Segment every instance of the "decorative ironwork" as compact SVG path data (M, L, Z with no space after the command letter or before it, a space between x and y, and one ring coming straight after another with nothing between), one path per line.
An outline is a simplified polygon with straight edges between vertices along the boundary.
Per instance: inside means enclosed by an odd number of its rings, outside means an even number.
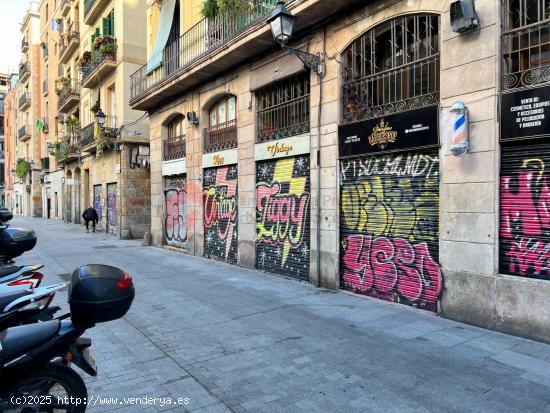
M301 60L308 69L312 70L319 75L323 75L325 70L323 61L320 54L312 54L299 49L288 47L284 47L284 49Z
M81 66L82 80L83 83L88 79L103 62L108 61L116 61L116 51L109 53L105 53L98 50L94 50L87 56L90 56L88 61L82 62Z
M62 86L59 92L58 109L62 108L67 102L69 99L74 97L77 98L80 96L80 87L78 83L75 79L71 79L66 84Z
M235 148L237 147L237 125L236 120L233 120L204 129L204 153L209 153L224 150Z
M164 50L162 58L163 64L157 69L148 74L147 65L143 66L131 76L131 100L137 99L145 95L149 90L167 79L177 75L199 58L209 54L228 43L233 39L253 26L260 23L264 23L265 18L270 14L278 0L263 0L256 3L248 13L231 13L210 18L205 18L181 35L179 39L167 45Z
M284 80L270 85L257 91L256 94L258 104L257 119L258 130L257 133L257 141L261 142L283 138L308 133L310 129L310 90L309 73L293 77Z
M186 142L185 135L181 135L183 136L178 136L173 138L169 140L165 140L163 143L163 160L166 161L172 160L181 159L186 157Z
M95 122L93 122L81 129L80 139L80 143L82 147L85 147L90 145L94 143L94 140Z
M543 17L544 15L539 12L529 18L527 10L508 9L507 31L502 34L502 43L503 63L502 90L508 90L537 85L550 82L550 24L548 18L550 18L550 1L547 1L547 15L545 20L520 27L515 27L519 24L523 24L533 20L536 16ZM538 1L542 7L542 0L532 0L532 2Z
M31 99L30 93L29 92L25 92L20 96L19 101L19 108L21 109L29 105L30 105Z
M418 14L396 18L377 26L356 39L342 54L343 94L342 123L349 123L415 109L439 103L440 64L439 43L439 16L430 14Z

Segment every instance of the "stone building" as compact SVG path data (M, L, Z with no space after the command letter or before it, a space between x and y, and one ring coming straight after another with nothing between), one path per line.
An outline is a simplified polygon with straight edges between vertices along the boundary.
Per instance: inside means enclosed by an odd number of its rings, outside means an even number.
M550 232L547 205L550 122L549 2L542 0L478 0L475 19L460 22L449 11L461 3L435 0L394 0L360 1L294 0L285 5L296 18L290 54L275 44L266 21L276 2L257 3L252 10L204 18L188 29L181 25L178 0L165 2L160 13L161 26L171 28L170 32L149 28L153 43L147 64L132 76L131 107L149 112L151 125L152 234L155 245L169 245L191 253L304 280L329 288L339 288L436 312L442 316L550 342L548 239ZM320 55L322 71L306 69L297 55ZM468 31L452 31L451 23ZM150 10L160 7L151 1Z

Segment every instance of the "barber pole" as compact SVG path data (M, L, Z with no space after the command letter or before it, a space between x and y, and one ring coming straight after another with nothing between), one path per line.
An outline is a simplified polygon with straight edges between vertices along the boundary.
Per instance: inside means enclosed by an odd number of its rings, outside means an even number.
M468 118L468 113L467 108L463 102L455 102L450 111L450 122L452 126L452 138L450 150L453 155L458 156L462 156L468 151L469 147Z

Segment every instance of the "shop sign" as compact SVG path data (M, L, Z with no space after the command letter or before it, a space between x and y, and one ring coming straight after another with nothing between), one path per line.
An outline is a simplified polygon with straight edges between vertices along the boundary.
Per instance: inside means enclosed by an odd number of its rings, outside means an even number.
M221 151L202 155L202 167L205 168L217 167L236 164L238 163L238 149L228 149L230 150Z
M339 149L341 157L355 156L365 154L406 149L436 146L439 144L438 131L439 106L432 106L420 109L354 123L339 126Z
M259 161L262 160L274 159L305 154L310 154L310 135L301 135L295 137L270 141L256 144L255 147L255 160Z
M530 89L517 92L504 94L501 96L500 127L500 137L501 141L534 138L550 137L550 130L549 126L550 118L550 86L545 87Z

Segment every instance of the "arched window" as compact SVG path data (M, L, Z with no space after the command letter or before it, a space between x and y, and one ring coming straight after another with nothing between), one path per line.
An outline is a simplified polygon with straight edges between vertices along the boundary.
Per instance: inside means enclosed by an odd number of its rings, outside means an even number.
M347 123L409 110L438 103L439 99L439 16L430 14L419 14L394 18L375 27L352 42L342 54L343 98L343 122Z
M232 95L227 95L215 102L211 107L209 111L209 126L205 132L204 150L206 153L233 148L237 146L236 102L236 97Z
M167 125L168 135L164 149L164 160L170 160L184 158L186 153L186 147L184 125L185 117L180 114L173 118Z

